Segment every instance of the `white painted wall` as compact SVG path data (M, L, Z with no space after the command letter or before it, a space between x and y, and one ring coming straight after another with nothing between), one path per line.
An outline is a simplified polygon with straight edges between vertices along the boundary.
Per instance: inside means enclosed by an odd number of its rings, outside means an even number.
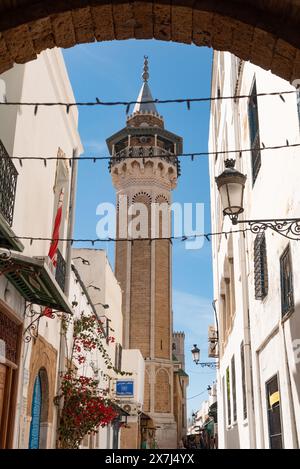
M61 107L39 108L35 116L33 107L13 106L0 106L0 138L10 156L56 157L59 149L68 157L72 157L75 148L80 156L82 147L78 130L78 111L75 107L71 108L69 114ZM12 229L16 235L51 238L54 220L57 208L56 161L48 161L46 167L43 161L36 160L19 162L14 160L18 176L14 215ZM16 65L10 70L0 76L0 99L11 101L75 101L61 52L58 48L42 52L37 60L21 65ZM28 445L29 423L26 418L27 398L27 390L29 379L29 368L31 352L31 344L22 343L18 400L14 446L24 448ZM0 281L0 296L13 310L16 316L23 320L24 316L24 300L2 275ZM42 318L39 325L39 333L58 351L59 345L60 320ZM36 241L32 243L24 240L24 255L29 257L36 256L47 256L50 245L50 241ZM60 236L66 236L70 182L70 167L66 165L66 189ZM49 447L54 446L54 435L48 432L49 437L45 444ZM60 243L59 248L65 256L66 243ZM29 324L30 319L25 317L24 328Z
M265 382L278 372L281 397L283 443L285 448L294 448L298 446L300 431L300 416L299 397L300 393L299 364L293 346L300 337L299 294L300 269L298 262L300 247L296 241L290 241L293 269L295 311L287 320L281 321L280 273L279 259L288 243L287 239L267 229L266 235L269 283L268 295L263 301L255 300L254 291L253 243L255 236L247 231L245 236L237 234L231 236L213 237L214 294L220 327L222 327L221 308L221 280L225 274L224 265L226 257L234 257L236 312L232 330L224 354L221 358L218 376L218 416L219 446L229 448L269 448ZM247 176L244 204L245 208L245 219L290 218L299 216L300 208L299 172L300 168L299 147L286 149L262 151L262 163L256 182L252 185L250 154L237 155L236 167ZM236 93L249 95L256 76L257 93L295 90L287 82L249 63L243 63L239 80L232 56L228 53L215 52L213 65L212 96L216 96L218 87L223 97ZM287 140L290 144L300 142L300 132L296 100L296 94L284 95L284 101L278 96L258 97L260 138L265 146L285 145ZM250 147L247 106L248 100L242 99L235 102L231 100L216 101L212 104L211 113L209 147L210 151L232 150ZM220 201L214 178L223 171L223 156L210 157L212 231L228 231L234 228L228 218L223 219L220 213ZM223 380L233 355L235 358L236 382L237 421L228 426L227 419L226 389L223 385ZM240 347L242 340L245 345L247 406L248 414L244 420ZM251 383L251 373L253 382L253 393ZM231 391L231 413L232 409L232 395Z

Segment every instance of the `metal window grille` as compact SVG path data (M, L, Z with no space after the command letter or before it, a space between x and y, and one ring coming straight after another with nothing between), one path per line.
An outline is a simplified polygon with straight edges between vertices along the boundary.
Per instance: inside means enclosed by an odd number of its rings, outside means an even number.
M9 225L12 226L15 201L16 189L18 172L17 171L1 140L0 141L0 212Z
M281 291L281 298L282 314L283 318L286 314L293 312L294 308L293 280L292 264L291 259L290 247L288 246L282 255L280 259L280 269Z
M259 233L256 237L254 243L254 275L255 295L255 299L263 299L268 293L268 271L267 260L266 241L264 233Z

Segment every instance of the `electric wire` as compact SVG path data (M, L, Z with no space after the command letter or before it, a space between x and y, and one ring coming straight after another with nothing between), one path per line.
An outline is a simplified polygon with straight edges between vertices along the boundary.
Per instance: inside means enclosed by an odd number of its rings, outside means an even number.
M117 163L126 159L142 159L140 160L160 158L158 159L171 158L191 158L192 162L196 157L206 157L230 154L242 155L242 153L253 152L253 148L248 148L244 149L215 151L204 151L183 153L177 154L155 155L119 156L90 156L74 157L52 156L12 156L0 155L0 159L5 159L17 160L22 166L22 162L27 160L34 161L43 161L46 168L47 166L47 161L55 160L62 160L69 163L71 166L72 161L79 160L80 162L87 161L92 161L94 162L104 160L102 161L108 160L112 163ZM276 150L290 148L300 148L300 143L294 143L290 144L287 140L286 144L267 146L262 143L261 147L254 149L256 151Z
M111 237L103 238L65 238L57 237L59 238L45 237L37 237L25 235L21 236L13 235L6 235L5 238L0 237L0 239L23 240L29 240L31 244L35 241L67 242L72 243L90 243L93 245L99 242L130 242L132 243L140 241L149 241L150 243L156 241L169 241L178 240L183 242L186 241L190 241L194 240L198 238L206 238L207 241L210 241L210 237L216 236L220 236L224 235L226 237L232 234L239 233L244 233L251 230L249 228L243 228L243 229L215 232L200 233L191 235L156 237L125 238L115 238Z
M185 103L189 111L191 107L191 103L195 103L210 102L224 100L252 99L255 97L278 96L282 99L284 95L294 94L298 91L295 87L295 90L290 90L258 93L254 95L244 94L240 95L218 96L213 97L187 98L163 99L156 99L141 101L134 100L128 101L101 101L97 96L94 101L59 102L35 101L11 101L5 100L0 103L1 106L30 106L34 107L34 114L36 115L39 107L44 106L42 107L62 106L66 108L66 112L68 113L72 107L86 106L90 107L95 106L126 106L126 112L128 115L131 106L135 104L172 104L176 103L180 104Z

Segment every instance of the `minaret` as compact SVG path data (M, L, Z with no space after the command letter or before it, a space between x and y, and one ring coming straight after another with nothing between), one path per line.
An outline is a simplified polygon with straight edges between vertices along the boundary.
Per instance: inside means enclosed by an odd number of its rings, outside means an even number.
M131 210L135 203L143 204L145 208L146 228L144 223L140 235L132 235L133 239L139 237L143 240L121 241L116 242L115 261L115 273L123 291L124 348L140 349L145 361L146 368L143 412L149 415L156 429L156 438L160 448L177 448L176 426L173 413L172 316L172 286L171 281L172 259L172 247L169 239L152 239L159 237L168 237L171 224L170 212L171 192L177 185L177 179L180 174L179 163L176 155L182 152L182 138L164 129L164 118L158 114L155 104L147 101L153 101L148 82L149 78L148 59L145 55L142 78L143 82L133 113L127 118L126 127L106 140L111 155L110 168L113 183L117 193L117 236L122 239L130 237L131 231L126 230L135 216L142 215L142 211L131 212L126 220L123 208ZM161 213L158 217L153 216L153 207L157 208L160 203ZM153 232L155 218L159 229ZM167 225L168 232L163 231Z

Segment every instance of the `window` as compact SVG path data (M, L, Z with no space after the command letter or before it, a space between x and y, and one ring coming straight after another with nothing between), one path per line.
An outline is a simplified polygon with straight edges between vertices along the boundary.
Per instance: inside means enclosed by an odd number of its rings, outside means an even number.
M282 255L280 259L280 270L281 292L281 299L282 313L282 317L294 311L293 283L292 263L291 262L290 246L288 246Z
M231 403L230 392L231 394L230 387L230 374L229 367L227 367L226 372L226 383L227 401L227 417L228 425L231 425Z
M116 344L115 351L115 370L117 371L121 371L122 363L122 348L121 344Z
M259 233L256 237L254 243L254 273L255 295L255 299L263 299L267 295L268 291L268 278L267 259L266 246L265 233Z
M250 134L251 157L252 177L252 183L254 186L261 164L260 139L259 128L258 107L257 96L257 92L256 81L254 81L248 105L249 130Z
M266 383L266 399L268 419L269 439L270 449L282 449L282 440L281 417L280 395L279 391L277 375L276 375Z
M231 360L231 366L232 384L232 391L233 409L233 422L236 422L237 418L237 412L236 393L236 384L235 365L235 360L234 355Z
M245 366L244 347L244 342L242 342L240 347L241 365L242 384L243 404L243 416L245 420L247 417L247 403L246 390L245 371Z

